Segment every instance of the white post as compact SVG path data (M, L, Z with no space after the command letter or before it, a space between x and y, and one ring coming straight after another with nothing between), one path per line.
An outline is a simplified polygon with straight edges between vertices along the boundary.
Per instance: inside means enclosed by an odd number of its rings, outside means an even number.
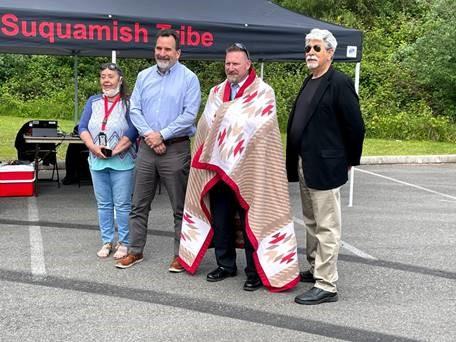
M74 95L74 116L73 114L74 123L75 125L78 121L78 115L79 117L78 108L78 56L76 51L73 56L74 58L74 65L73 69L74 73L74 86L75 90Z
M348 207L352 207L353 205L353 195L354 179L354 175L355 167L352 167L350 171L350 183L349 198L349 202Z
M260 67L260 78L263 79L264 71L264 62L261 62Z
M111 56L112 63L116 63L116 51L114 50L112 50L112 58Z
M359 95L359 90L360 72L360 62L357 62L355 68L355 90L358 95Z
M352 207L353 205L353 198L354 178L354 173L355 169L356 168L352 167L350 173L350 183L349 198L349 202L348 207ZM357 62L355 68L355 80L354 84L356 93L359 94L359 90L360 72L360 62Z

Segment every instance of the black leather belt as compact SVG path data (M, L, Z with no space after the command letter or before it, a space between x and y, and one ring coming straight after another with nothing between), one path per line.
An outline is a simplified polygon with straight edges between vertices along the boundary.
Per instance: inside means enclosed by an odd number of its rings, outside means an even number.
M184 136L182 137L178 137L169 139L164 141L164 143L165 145L169 145L181 142L186 141L190 139L189 136Z

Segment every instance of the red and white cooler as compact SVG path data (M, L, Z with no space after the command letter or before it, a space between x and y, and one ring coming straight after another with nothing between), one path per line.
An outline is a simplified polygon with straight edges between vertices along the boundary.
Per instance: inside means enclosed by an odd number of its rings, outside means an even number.
M21 196L33 196L34 192L35 180L35 168L31 165L5 165L0 167L0 197Z

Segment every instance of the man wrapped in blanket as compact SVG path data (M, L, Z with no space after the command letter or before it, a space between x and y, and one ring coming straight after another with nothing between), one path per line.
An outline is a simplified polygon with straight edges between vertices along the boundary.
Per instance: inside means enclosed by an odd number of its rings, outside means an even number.
M234 218L238 214L243 232L246 257L245 272L247 276L243 289L247 291L254 291L264 285L269 291L282 291L294 287L299 281L297 246L293 222L291 217L288 188L281 138L276 115L276 104L274 90L259 78L253 69L248 50L240 43L235 43L226 49L225 68L226 80L211 89L204 111L197 127L184 210L179 256L179 261L189 273L195 273L209 245L213 243L218 267L207 275L207 281L216 282L237 275Z

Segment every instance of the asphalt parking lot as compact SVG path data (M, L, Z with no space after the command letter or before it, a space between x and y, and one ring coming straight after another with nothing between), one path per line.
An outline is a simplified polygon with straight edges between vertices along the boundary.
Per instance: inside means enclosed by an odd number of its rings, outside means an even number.
M0 299L0 341L186 341L191 338L197 341L337 341L456 341L456 164L422 165L364 165L355 171L353 206L349 208L349 185L342 188L343 218L343 245L339 260L339 302L312 306L294 304L294 297L310 288L311 284L301 283L293 290L283 293L271 293L263 289L252 293L241 290L245 277L241 274L218 283L210 283L205 280L206 274L216 266L212 249L207 253L196 275L172 274L166 271L172 256L172 216L166 193L157 196L152 206L144 262L126 270L115 269L113 258L99 260L95 254L100 245L94 196L90 185L57 187L55 183L40 183L40 196L25 198L0 198L0 281L2 292ZM290 184L290 190L299 246L301 269L306 269L304 245L304 229L301 224L299 192L296 184ZM238 254L238 268L243 269L244 258L242 250Z

